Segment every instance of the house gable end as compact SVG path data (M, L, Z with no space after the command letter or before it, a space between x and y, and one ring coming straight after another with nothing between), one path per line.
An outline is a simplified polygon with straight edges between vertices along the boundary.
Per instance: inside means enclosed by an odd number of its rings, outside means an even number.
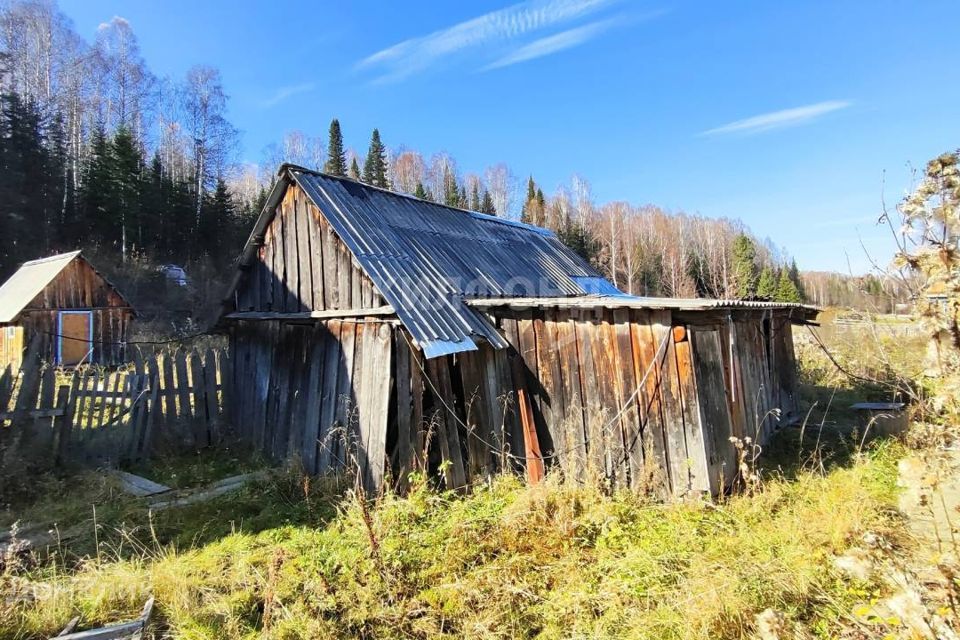
M385 304L376 286L363 270L351 252L317 207L296 183L288 182L283 194L273 209L235 291L233 299L236 311L247 312L301 313L308 311L375 309Z

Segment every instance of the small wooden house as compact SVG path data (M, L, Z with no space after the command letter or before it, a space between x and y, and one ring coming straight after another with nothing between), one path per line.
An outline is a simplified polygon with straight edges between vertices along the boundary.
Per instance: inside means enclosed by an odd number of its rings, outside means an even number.
M0 369L10 364L19 367L24 348L35 342L42 359L61 365L92 363L110 366L124 362L124 346L135 310L116 289L77 251L25 262L0 288L0 359Z
M720 491L735 480L738 465L734 437L764 443L782 419L797 409L792 324L806 322L817 314L811 306L757 302L642 298L623 295L548 230L417 199L285 164L244 249L222 321L231 338L237 403L234 412L238 434L277 460L296 455L310 472L360 471L367 487L377 487L390 475L400 483L411 468L442 472L447 487L461 487L502 469L524 470L533 479L550 467L577 479L600 475L614 485L669 495Z

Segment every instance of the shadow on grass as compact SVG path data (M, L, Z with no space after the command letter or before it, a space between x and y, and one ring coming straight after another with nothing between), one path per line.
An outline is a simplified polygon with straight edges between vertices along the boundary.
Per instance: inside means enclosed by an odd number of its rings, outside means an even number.
M889 390L868 385L833 388L819 385L803 384L800 395L804 419L797 424L781 428L765 448L759 461L761 471L766 474L777 474L788 479L796 479L802 472L817 471L826 473L835 468L851 466L859 453L867 451L878 442L887 438L871 433L867 426L867 419L863 414L850 408L854 403L890 401Z
M338 478L309 478L293 468L271 469L268 475L251 481L239 489L201 502L154 511L149 508L150 500L126 495L115 475L106 470L73 470L61 473L48 472L33 479L43 489L34 500L14 505L8 504L0 513L0 529L7 530L16 522L29 529L52 532L52 541L34 550L38 562L54 560L69 566L85 558L95 557L126 558L140 556L146 551L173 546L178 549L202 546L237 532L255 534L265 530L288 526L322 526L335 516L344 490L349 484ZM232 476L268 468L267 462L242 450L208 449L190 454L164 457L130 466L124 469L177 490L200 490L213 482Z

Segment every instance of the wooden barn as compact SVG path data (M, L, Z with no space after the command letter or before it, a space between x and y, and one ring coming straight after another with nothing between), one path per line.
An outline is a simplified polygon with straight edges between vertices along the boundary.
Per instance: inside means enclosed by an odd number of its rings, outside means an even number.
M43 360L66 366L81 363L92 363L110 366L125 362L124 345L135 310L117 290L77 251L25 262L0 288L0 359L0 370L10 364L19 367L25 345L35 343Z
M463 487L502 469L524 470L534 481L550 468L576 478L601 477L618 486L665 495L720 491L736 479L737 453L731 437L764 443L779 423L797 409L792 325L815 318L814 307L757 302L642 298L623 295L546 229L452 208L285 164L244 249L221 323L231 336L237 404L233 413L239 435L276 459L298 456L309 471L319 473L358 470L369 489L389 478L402 485L409 469L441 470L446 487Z

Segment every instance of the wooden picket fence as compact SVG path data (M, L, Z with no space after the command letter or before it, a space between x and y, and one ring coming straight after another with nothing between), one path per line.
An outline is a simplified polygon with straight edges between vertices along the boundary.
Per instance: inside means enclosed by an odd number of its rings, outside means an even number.
M33 453L53 453L58 460L113 462L147 459L160 443L164 449L203 447L220 443L228 417L226 413L231 380L229 354L224 350L208 349L203 352L179 350L144 355L133 349L133 362L112 371L91 367L69 371L41 362L28 352L18 375L8 369L0 373L0 436Z

